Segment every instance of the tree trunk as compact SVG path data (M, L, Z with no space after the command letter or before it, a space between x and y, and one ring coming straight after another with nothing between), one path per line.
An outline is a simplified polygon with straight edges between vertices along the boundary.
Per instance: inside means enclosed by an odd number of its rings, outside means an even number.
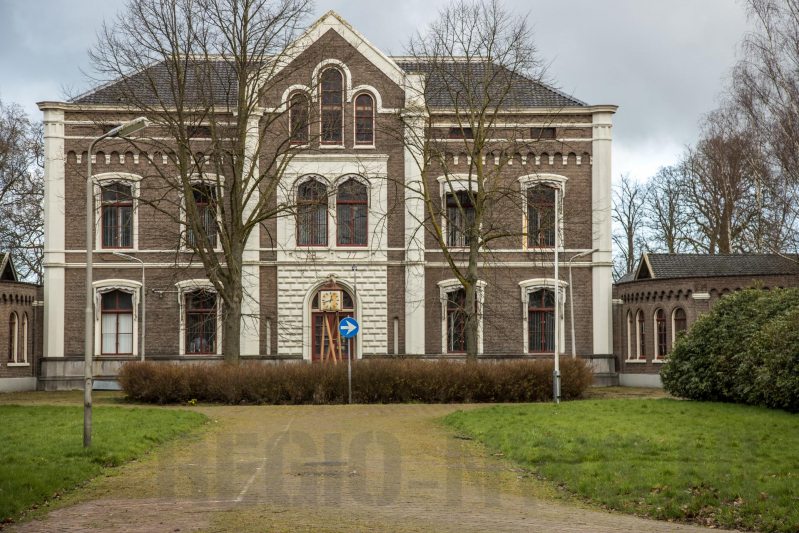
M477 301L477 290L478 272L477 263L479 256L479 251L475 243L477 239L474 238L470 247L469 262L466 275L467 286L465 288L465 324L466 358L467 362L477 362L478 356L478 337L479 319Z
M225 293L223 312L222 342L224 361L228 364L236 365L240 363L240 346L243 292L242 275L243 249L239 245L227 255L228 269L228 282Z

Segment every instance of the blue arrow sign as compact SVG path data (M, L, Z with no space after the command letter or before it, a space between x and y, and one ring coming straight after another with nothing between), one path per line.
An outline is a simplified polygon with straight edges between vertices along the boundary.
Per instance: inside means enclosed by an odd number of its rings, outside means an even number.
M359 330L359 326L356 320L348 317L341 320L339 324L339 329L341 336L345 338L349 338L353 337L357 334Z

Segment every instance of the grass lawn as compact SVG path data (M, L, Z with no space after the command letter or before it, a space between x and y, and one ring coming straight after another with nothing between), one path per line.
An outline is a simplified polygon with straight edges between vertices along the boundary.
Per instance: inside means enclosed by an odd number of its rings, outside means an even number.
M82 407L1 405L0 410L0 507L0 522L17 515L22 511L53 497L54 493L59 493L77 486L100 473L104 467L117 466L141 454L166 440L182 434L203 423L207 418L202 414L188 411L115 407L93 407L93 446L86 451L82 446Z
M659 518L766 531L799 532L799 417L785 412L731 404L699 403L667 399L647 400L613 399L608 400L492 407L450 414L444 421L454 429L483 442L542 477L581 497L620 511Z

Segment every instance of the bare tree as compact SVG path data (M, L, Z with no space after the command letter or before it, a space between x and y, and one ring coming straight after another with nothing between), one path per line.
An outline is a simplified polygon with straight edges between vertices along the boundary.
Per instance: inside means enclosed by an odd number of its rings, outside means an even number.
M41 125L33 122L20 106L13 104L5 104L0 100L0 247L12 251L17 262L18 272L21 278L36 282L40 282L42 275L43 243L43 139Z
M643 234L646 222L645 212L647 203L648 187L643 183L631 178L628 174L624 174L614 188L612 195L612 218L617 227L613 235L613 241L618 251L619 260L614 262L614 278L618 279L634 270L638 255L645 248Z
M647 190L645 194L644 225L647 231L647 237L648 249L654 251L664 251L668 253L682 253L689 249L692 232L692 224L690 207L687 202L687 192L679 166L661 167L647 183Z
M293 103L280 100L287 79L300 72L311 82L310 63L298 59L301 49L296 40L312 10L311 0L130 0L111 26L104 26L90 55L96 81L111 84L98 90L111 91L120 105L128 106L132 116L145 115L155 124L140 137L114 143L108 149L131 150L150 159L150 174L142 179L140 201L180 230L174 242L178 264L198 259L223 304L222 348L226 363L239 362L243 302L250 297L243 269L245 244L266 221L295 212L293 206L280 199L281 178L292 158L307 142L308 101L295 103L298 119L289 121L288 115ZM75 101L91 104L90 94ZM108 115L96 115L98 124ZM291 142L306 134L301 143Z
M733 70L727 96L733 106L743 115L748 134L756 143L757 149L750 152L751 167L756 179L756 194L759 208L757 231L746 236L754 249L776 252L796 251L799 243L799 109L799 0L747 0L746 5L754 30L747 34L742 42L740 59Z
M459 306L462 319L467 360L475 361L478 353L478 287L493 247L502 244L518 247L526 239L554 239L554 208L542 209L526 228L521 228L523 198L511 164L521 165L521 156L526 158L531 144L540 140L531 138L529 128L519 128L516 118L505 111L528 107L533 91L544 86L546 70L533 40L533 31L526 18L506 9L496 0L453 1L440 9L438 16L427 28L410 39L405 50L406 69L419 72L418 83L410 87L412 103L402 116L402 128L397 134L413 157L409 164L417 168L419 179L404 183L407 201L421 205L411 224L431 237L465 294L462 300L455 298L449 304ZM530 192L542 196L539 203L552 206L554 190ZM529 244L531 249L542 246L541 241ZM545 122L551 120L551 115L536 117Z

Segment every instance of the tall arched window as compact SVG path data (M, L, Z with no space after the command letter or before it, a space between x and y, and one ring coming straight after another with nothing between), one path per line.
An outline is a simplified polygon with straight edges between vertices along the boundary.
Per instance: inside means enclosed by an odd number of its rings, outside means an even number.
M203 231L207 236L211 248L215 248L217 244L216 198L216 188L210 185L198 184L193 187L193 197L197 208L200 225ZM205 244L200 235L196 235L190 226L187 229L187 241L190 247L201 247Z
M18 319L17 314L12 312L9 318L9 339L8 362L16 362L17 355L18 335Z
M367 242L368 208L368 194L367 187L352 177L338 187L336 203L338 226L338 244L345 246L365 246Z
M22 361L28 363L28 317L27 313L23 313L22 326Z
M133 248L133 209L132 186L121 183L113 183L101 187L102 213L102 248Z
M554 323L555 319L554 304L554 292L547 289L540 289L530 293L528 300L528 345L530 353L554 353Z
M447 319L446 323L447 329L447 353L462 353L466 352L465 333L465 325L466 317L465 312L466 294L465 289L461 289L447 293L447 304L446 313Z
M638 332L638 355L637 353L639 359L646 359L646 355L645 328L645 320L643 311L639 310L637 314Z
M301 184L298 189L297 246L326 246L328 230L328 202L326 186L317 180L311 179Z
M656 357L659 359L665 357L668 352L667 345L666 320L665 313L662 309L658 309L656 313L655 318L657 333Z
M527 191L528 243L528 247L553 247L555 243L555 189L546 185L537 185L534 187L530 187Z
M356 98L355 105L355 123L356 145L374 145L374 111L373 98L367 94L361 94Z
M309 140L309 116L308 99L304 94L298 93L291 97L289 113L290 117L291 141L292 144L300 145L307 144Z
M336 69L327 69L322 73L321 80L321 130L322 144L343 144L343 92L342 88L343 82L343 77L340 71Z
M627 319L627 359L633 359L633 346L634 348L633 336L635 332L635 326L632 313L628 310Z
M205 290L199 290L185 294L185 354L216 354L217 311L217 297L213 292Z
M131 355L133 351L133 311L132 294L117 290L101 294L101 355Z
M673 316L673 339L676 339L678 333L687 330L687 323L685 310L679 307L674 310Z
M448 246L453 247L466 247L470 244L467 232L468 227L474 219L475 214L475 210L468 192L466 191L459 191L455 193L448 193L446 197L447 239Z

